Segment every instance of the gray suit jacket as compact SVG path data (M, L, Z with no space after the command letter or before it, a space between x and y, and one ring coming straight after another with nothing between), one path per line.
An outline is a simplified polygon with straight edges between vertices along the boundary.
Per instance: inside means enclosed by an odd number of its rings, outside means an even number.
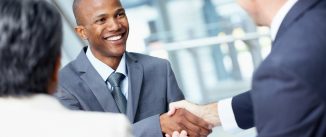
M168 61L166 60L135 53L126 52L126 62L129 85L128 89L127 116L133 125L134 134L139 137L158 137L162 135L159 118L160 114L167 112L169 103L183 99L185 99L177 84L174 74ZM108 112L119 112L115 102L105 83L98 73L91 64L85 54L87 47L85 47L76 59L63 68L60 73L59 89L55 96L59 99L62 104L71 109L78 110Z

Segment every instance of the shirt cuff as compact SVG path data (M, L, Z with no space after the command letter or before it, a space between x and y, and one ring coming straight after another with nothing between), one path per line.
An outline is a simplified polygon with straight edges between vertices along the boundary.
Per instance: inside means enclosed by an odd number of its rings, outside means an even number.
M244 130L240 128L237 124L232 107L232 98L227 98L229 99L225 99L218 102L218 113L221 123L222 126L225 131L232 133L236 133Z

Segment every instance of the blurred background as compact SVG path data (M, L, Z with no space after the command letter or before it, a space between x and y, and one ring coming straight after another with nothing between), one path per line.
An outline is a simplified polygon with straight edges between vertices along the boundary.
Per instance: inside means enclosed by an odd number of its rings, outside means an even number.
M268 28L262 27L256 27L248 15L237 4L235 0L121 0L122 3L126 10L129 21L130 28L130 32L127 45L127 51L132 52L137 52L154 56L161 58L168 59L171 63L180 87L183 91L187 99L193 102L202 104L212 102L233 96L246 91L250 88L250 83L253 72L270 51L271 41ZM62 67L71 61L76 58L83 46L88 44L79 38L74 32L75 21L72 11L72 4L73 0L48 0L52 3L61 11L64 23L64 37L62 61ZM255 129L251 129L233 134L223 131L221 127L214 129L210 137L252 137L256 136Z

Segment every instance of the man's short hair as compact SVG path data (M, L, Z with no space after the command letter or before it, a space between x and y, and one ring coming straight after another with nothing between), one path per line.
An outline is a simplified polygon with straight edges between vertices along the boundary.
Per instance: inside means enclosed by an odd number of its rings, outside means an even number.
M62 39L62 26L60 14L51 4L43 0L0 0L0 96L20 96L31 95L37 93L48 93L48 86L53 75L56 61L60 55Z

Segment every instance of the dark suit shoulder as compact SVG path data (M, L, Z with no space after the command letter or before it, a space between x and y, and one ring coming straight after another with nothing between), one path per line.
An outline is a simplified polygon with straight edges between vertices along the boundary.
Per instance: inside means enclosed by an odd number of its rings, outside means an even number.
M324 11L325 13L326 9L326 1L324 0L319 0L319 4L318 2L316 6L315 7L315 8L312 9L315 11Z
M284 33L283 37L278 40L275 44L270 54L262 64L261 66L264 66L265 70L269 68L275 68L279 69L283 71L288 71L295 75L299 78L312 85L313 83L315 86L322 81L325 74L326 66L325 62L326 54L326 38L325 40L326 32L326 25L323 23L326 22L326 18L324 18L326 15L326 10L311 10L306 13L291 26Z

